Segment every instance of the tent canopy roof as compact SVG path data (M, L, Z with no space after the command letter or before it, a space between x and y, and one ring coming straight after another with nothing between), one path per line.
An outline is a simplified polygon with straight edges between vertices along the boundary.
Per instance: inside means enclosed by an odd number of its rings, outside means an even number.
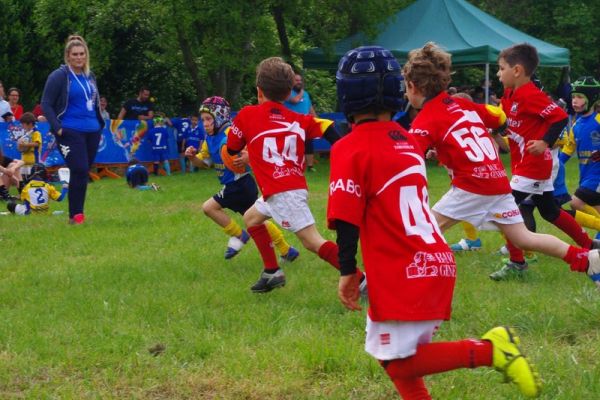
M422 47L428 41L434 41L452 54L453 65L468 65L496 63L498 54L501 50L514 44L526 42L535 46L539 52L541 66L553 66L557 67L569 65L569 50L551 44L535 38L511 27L463 0L419 0L392 16L378 27L379 34L370 40L364 33L359 33L337 42L331 52L316 48L306 51L303 56L304 68L336 69L338 60L349 50L361 45L379 45L391 50L401 63L406 61L409 50Z

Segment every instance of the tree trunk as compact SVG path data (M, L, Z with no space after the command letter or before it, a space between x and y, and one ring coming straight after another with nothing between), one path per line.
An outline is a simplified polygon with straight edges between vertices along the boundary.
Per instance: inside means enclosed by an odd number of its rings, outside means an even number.
M198 67L189 41L182 29L182 27L176 24L177 37L180 48L182 52L184 64L191 78L198 101L201 101L207 97L205 85L200 77Z
M290 48L289 41L285 25L285 22L282 5L279 2L271 8L272 15L276 24L279 39L281 47L282 54L288 63L296 70L295 66L292 59L292 53Z

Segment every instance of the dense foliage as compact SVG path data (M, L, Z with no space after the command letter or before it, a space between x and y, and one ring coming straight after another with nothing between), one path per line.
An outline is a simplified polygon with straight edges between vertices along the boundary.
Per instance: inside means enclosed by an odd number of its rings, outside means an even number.
M411 0L376 0L365 2L346 0L329 1L309 0L232 0L228 2L176 0L171 1L129 0L0 0L4 23L0 25L0 77L6 88L16 86L23 91L22 101L26 109L30 109L38 100L48 73L61 63L63 43L68 35L75 32L82 34L89 42L93 68L99 79L101 92L109 98L109 110L114 114L126 98L134 96L141 84L151 87L159 109L171 113L181 114L193 110L201 98L215 94L224 95L237 107L254 101L254 67L259 60L269 55L280 55L301 69L301 53L312 46L325 46L356 31L372 32L376 25L392 13L410 4ZM600 15L600 2L546 0L542 1L526 0L497 1L477 0L474 4L509 24L532 35L570 49L572 56L572 78L584 74L599 74L600 45L600 26L594 22L593 15ZM307 71L307 85L316 101L318 111L332 111L335 107L333 78L328 71ZM550 82L558 80L559 70L543 70L542 79ZM464 79L481 76L479 71L459 75Z

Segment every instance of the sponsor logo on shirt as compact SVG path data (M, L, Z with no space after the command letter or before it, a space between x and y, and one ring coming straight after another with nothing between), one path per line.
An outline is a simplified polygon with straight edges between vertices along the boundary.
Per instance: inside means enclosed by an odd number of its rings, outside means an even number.
M242 138L242 134L243 135L240 129L234 124L232 124L230 128L230 133L232 133L239 138Z
M338 190L354 195L358 197L362 197L362 188L351 179L342 179L340 178L335 181L330 183L329 187L330 195L332 195Z
M383 345L389 345L391 341L391 337L390 333L383 333L379 335L380 337L380 344Z
M507 122L508 127L514 128L518 128L521 126L522 122L522 120L517 120L509 118L508 117Z
M396 130L392 130L388 132L388 135L392 140L397 141L406 141L407 139L408 138L404 135L403 135L401 131Z
M416 128L414 129L410 129L409 133L415 135L424 136L429 135L429 134L428 130L418 129L420 128Z
M281 223L281 225L282 227L287 229L291 228L291 225L289 221L283 220Z
M541 117L543 118L548 116L552 114L553 111L559 107L556 103L553 102L547 106L540 114Z
M452 252L436 252L432 253L419 251L413 256L413 262L407 267L406 271L408 279L415 279L435 277L456 277L456 263Z
M510 113L515 114L517 113L518 108L518 104L517 102L513 102L511 106Z

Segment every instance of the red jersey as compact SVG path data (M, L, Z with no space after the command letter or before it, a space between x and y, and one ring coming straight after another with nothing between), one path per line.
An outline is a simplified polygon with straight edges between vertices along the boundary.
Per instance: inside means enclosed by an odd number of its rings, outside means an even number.
M512 193L506 172L487 128L496 129L504 123L504 113L497 107L488 106L474 103L466 99L450 97L446 92L442 92L432 99L426 102L414 120L409 131L415 138L424 152L431 147L436 148L438 160L449 170L453 186L469 192L482 195L495 195Z
M361 250L369 287L369 317L375 321L398 320L409 321L449 319L456 272L455 260L429 208L425 164L417 143L400 125L394 122L371 122L356 125L352 132L334 144L331 154L331 169L327 217L329 227L334 228L337 219L359 226Z
M264 199L274 194L291 190L307 188L304 172L304 161L305 141L321 137L333 121L316 118L310 115L302 115L289 110L281 103L269 101L262 104L243 107L233 121L227 141L227 147L232 150L238 151L247 146L250 164Z
M550 179L552 169L552 156L549 147L542 155L532 155L526 149L526 145L529 140L542 140L551 125L568 117L566 113L543 92L530 82L514 90L506 89L501 100L501 105L507 117L507 129L511 154L511 166L512 174L538 180Z

